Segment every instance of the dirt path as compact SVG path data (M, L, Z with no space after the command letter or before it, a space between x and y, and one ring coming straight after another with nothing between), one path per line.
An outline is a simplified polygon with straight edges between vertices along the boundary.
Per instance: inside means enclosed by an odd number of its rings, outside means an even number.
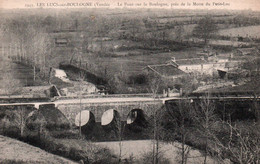
M22 142L11 138L2 136L0 134L0 163L13 163L11 162L20 163L27 163L34 164L38 163L45 164L74 164L75 162L69 160L56 155L55 155L48 153L41 149Z

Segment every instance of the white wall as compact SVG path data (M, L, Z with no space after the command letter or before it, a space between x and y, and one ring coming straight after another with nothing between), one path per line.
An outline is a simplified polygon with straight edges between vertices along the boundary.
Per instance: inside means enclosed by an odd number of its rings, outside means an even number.
M185 72L189 73L192 72L198 72L208 74L212 74L215 70L216 72L218 68L219 69L223 70L225 67L225 63L223 62L224 63L220 62L222 63L212 63L202 64L186 65L180 65L178 68Z

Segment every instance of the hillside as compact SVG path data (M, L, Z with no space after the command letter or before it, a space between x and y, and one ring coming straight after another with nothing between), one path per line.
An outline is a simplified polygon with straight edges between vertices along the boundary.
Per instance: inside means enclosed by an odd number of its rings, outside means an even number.
M6 137L0 135L0 163L27 163L34 164L38 163L45 164L69 164L76 163L67 159L48 153L41 149L27 144L17 140Z

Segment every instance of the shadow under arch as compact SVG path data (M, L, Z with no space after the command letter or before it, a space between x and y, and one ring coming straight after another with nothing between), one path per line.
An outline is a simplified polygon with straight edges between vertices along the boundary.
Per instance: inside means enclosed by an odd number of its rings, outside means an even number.
M141 109L132 109L129 113L127 117L127 122L126 120L127 126L130 130L131 130L135 132L139 132L143 130L143 129L148 127L148 123L145 117L144 111Z
M119 112L113 109L110 109L106 111L102 114L101 120L101 124L103 128L105 131L106 132L114 131L116 134L117 136L117 133L121 130L122 126L122 122L121 121Z

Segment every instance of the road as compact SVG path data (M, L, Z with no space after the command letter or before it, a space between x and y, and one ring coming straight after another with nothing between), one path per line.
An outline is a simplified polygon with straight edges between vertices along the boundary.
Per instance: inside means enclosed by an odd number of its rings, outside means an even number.
M37 108L42 104L55 104L55 106L59 105L60 104L73 104L86 103L84 104L88 103L90 104L95 103L93 104L101 103L99 104L106 103L124 103L143 102L160 102L164 103L165 101L166 100L173 99L173 97L169 98L159 99L155 99L147 97L136 97L120 98L117 97L115 98L108 97L110 98L85 98L81 100L79 98L77 99L65 99L57 100L53 102L35 102L17 103L4 103L0 104L0 106L23 105L35 105L36 109Z
M166 101L171 100L186 99L182 97L173 97L159 98L155 99L151 97L106 97L101 97L103 98L97 97L99 98L82 98L81 100L78 98L73 98L59 99L52 102L36 102L16 103L4 103L0 104L0 106L17 105L35 105L36 109L37 108L42 104L55 104L55 106L59 105L60 104L77 104L81 103L88 104L86 103L92 104L96 104L101 103L99 104L106 103L123 103L150 102L160 102L164 104L165 102ZM250 100L253 98L249 96L245 96L243 97L212 97L209 99L226 100ZM191 101L193 100L191 99L197 99L197 97L190 97ZM258 98L258 101L260 101L260 98Z

